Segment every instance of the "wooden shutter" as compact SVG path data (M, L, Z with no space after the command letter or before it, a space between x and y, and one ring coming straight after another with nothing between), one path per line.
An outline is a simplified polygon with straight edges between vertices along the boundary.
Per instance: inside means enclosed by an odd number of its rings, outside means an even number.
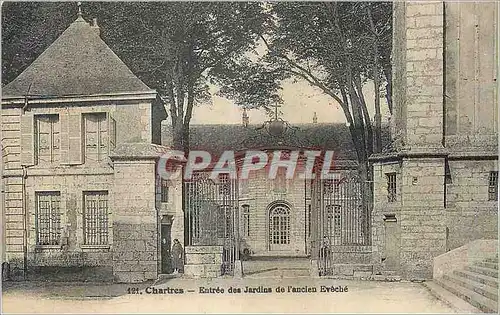
M35 165L35 138L34 117L33 113L29 112L25 112L21 117L21 164L26 166Z
M68 114L68 122L69 126L68 133L68 145L69 143L68 152L68 156L69 164L83 164L82 153L82 140L83 136L82 131L83 131L82 124L82 117L80 113L75 114Z
M116 122L111 113L107 113L108 131L108 149L110 153L116 146Z
M60 136L60 158L61 164L70 164L69 155L69 132L70 128L69 115L68 113L61 113L60 116L61 131Z

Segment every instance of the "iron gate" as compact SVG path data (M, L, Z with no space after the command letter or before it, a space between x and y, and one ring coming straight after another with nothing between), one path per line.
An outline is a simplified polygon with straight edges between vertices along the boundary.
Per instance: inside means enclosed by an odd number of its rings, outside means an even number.
M222 274L232 274L234 269L234 262L238 259L239 253L238 230L239 232L238 194L237 180L232 179L226 174L222 174L215 180L210 178L210 173L206 172L200 172L193 175L192 179L184 183L186 196L185 217L186 244L190 246L204 245L205 246L223 246Z
M371 238L370 231L370 209L369 204L370 194L366 194L370 186L361 179L357 171L344 171L333 174L332 178L314 180L311 185L312 213L312 248L317 258L320 275L332 275L336 252L342 252L342 247L353 247L370 245Z

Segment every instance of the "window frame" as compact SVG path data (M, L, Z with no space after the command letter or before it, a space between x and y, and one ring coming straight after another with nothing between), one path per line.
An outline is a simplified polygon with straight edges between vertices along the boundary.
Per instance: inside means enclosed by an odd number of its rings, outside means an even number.
M109 113L105 112L87 112L82 114L82 139L83 155L85 163L90 162L100 163L106 160L108 156L112 146L116 146L116 131L112 136L111 124L113 124L113 130L116 130L116 122L110 117ZM87 133L88 135L87 119L92 116L97 117L104 120L97 121L96 128L96 137L97 141L95 153L89 153L87 150ZM104 141L101 141L101 135L104 130L105 129L101 129L101 126L105 126L106 130L106 137ZM106 144L105 148L101 148L102 143ZM91 158L91 156L95 156L95 158Z
M391 173L386 173L387 189L387 202L389 203L393 203L397 201L397 173L395 172L389 172Z
M491 171L489 172L488 181L488 201L498 201L498 175L499 177L498 171Z
M90 190L86 191L83 191L83 207L82 212L83 218L82 222L83 242L83 246L91 247L108 246L110 245L110 222L109 191L105 190ZM89 217L96 214L94 213L89 216L88 213L89 208L87 202L89 196L97 196L97 215L105 214L104 220L100 222L100 218L93 219L91 223L94 223L93 233L89 233L88 228L90 226L89 221ZM100 205L101 201L105 201L105 210L103 213ZM97 237L98 241L89 241L90 236ZM91 209L95 211L96 207ZM97 221L97 228L95 225ZM102 197L105 200L101 200ZM104 238L104 243L102 240Z
M246 237L250 237L250 205L246 204L244 204L242 206L243 227L243 235Z
M60 158L61 152L61 132L60 115L51 113L52 114L36 114L33 116L34 132L34 164L36 165L58 163L62 159ZM41 118L45 118L49 120L50 129L49 134L49 161L40 161L40 126ZM54 149L55 139L55 134L57 134L59 139L57 149ZM57 126L55 129L55 125Z
M36 231L35 242L36 246L43 247L57 246L58 247L62 245L62 222L61 199L61 191L35 191L35 200L36 204L35 211L35 233ZM49 207L43 214L48 214L49 218L42 221L47 221L49 226L48 231L49 244L41 244L40 235L41 237L41 210L40 203L42 197L49 197ZM54 197L55 197L58 204L56 211L53 207ZM56 235L55 241L51 240L52 234ZM54 213L56 214L57 218L54 223L53 218ZM55 232L53 232L53 225L56 225Z
M218 191L220 195L222 195L227 196L231 194L231 185L229 173L219 173L218 176Z
M168 180L164 179L160 177L160 201L163 203L168 203L169 201L169 184Z

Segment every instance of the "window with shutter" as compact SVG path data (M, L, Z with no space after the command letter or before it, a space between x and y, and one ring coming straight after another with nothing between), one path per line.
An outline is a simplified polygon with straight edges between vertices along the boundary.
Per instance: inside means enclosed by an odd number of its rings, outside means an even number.
M116 122L114 118L109 114L108 113L109 135L109 149L111 150L115 148L117 139L116 138Z
M21 165L34 165L35 161L34 156L34 115L30 112L25 112L21 117Z
M55 163L60 161L60 132L59 115L55 114L49 115L35 115L35 154L36 164L40 164Z
M107 113L90 113L88 114L84 114L84 154L86 162L96 162L104 161L108 155L108 150L110 143L108 129Z

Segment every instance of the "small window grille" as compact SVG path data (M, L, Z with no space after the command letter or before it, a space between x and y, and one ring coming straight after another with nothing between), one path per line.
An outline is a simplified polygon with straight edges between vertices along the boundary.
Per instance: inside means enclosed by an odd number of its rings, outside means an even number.
M37 205L36 210L36 217L37 245L60 245L61 229L61 222L60 199L60 192L40 192L36 194Z
M108 191L91 191L89 192L84 192L84 244L89 245L108 245Z
M387 194L388 200L388 202L396 202L397 192L396 173L388 173L387 175L386 173L387 179L387 190L388 196Z
M219 174L219 194L226 195L230 195L230 185L229 174Z
M250 235L250 206L248 205L244 205L242 206L243 224L243 235L249 237Z
M491 171L489 175L489 181L488 196L488 200L493 201L497 201L498 199L498 171Z
M168 185L168 181L164 179L160 179L161 185L161 202L166 203L164 202L168 202L169 198L168 197L169 189Z

